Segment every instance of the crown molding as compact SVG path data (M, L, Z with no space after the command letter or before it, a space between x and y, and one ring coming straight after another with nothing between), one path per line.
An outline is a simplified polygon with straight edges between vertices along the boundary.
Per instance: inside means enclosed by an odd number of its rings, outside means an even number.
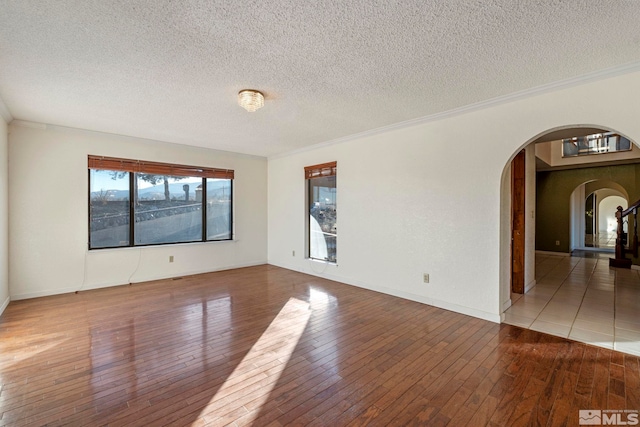
M590 83L640 71L640 61L637 61L601 70L523 90L504 95L487 100L467 105L442 112L405 121L342 137L286 152L269 156L268 160L285 157L333 145L389 132L458 116L485 109L533 97Z
M266 160L265 156L241 153L232 151L186 144L169 141L133 136L86 129L36 122L25 120L14 119L11 123L12 126L41 130L56 131L106 137L128 141L136 141L146 143L157 143L174 145L187 147L195 150L214 151L237 157L260 159Z
M5 103L1 96L0 97L0 116L4 119L6 123L11 123L14 119L8 108Z
M25 120L15 119L11 124L14 126L28 128L44 130L48 129L48 125L43 123L29 121Z

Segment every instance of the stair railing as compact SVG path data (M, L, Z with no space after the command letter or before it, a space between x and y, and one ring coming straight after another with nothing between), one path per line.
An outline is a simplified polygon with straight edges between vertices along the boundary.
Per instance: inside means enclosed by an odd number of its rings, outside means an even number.
M617 211L615 215L617 220L617 229L615 249L615 258L611 259L609 265L615 267L630 268L632 259L626 258L625 254L629 251L634 257L638 257L638 245L637 222L638 224L637 215L638 209L640 206L640 199L631 206L625 210L620 206L617 207ZM633 230L634 234L629 245L628 235L625 240L623 227L624 223L624 218L629 216L633 212ZM630 220L632 219L628 218L628 225Z

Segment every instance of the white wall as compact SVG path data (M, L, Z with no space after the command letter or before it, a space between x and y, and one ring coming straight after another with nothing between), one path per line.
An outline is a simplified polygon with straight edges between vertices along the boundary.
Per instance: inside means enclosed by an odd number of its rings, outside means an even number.
M571 251L577 248L585 249L585 232L586 228L585 219L585 201L586 197L585 190L585 183L579 186L572 192L570 200L571 229L570 244L570 249Z
M509 213L501 193L501 178L506 165L520 148L547 131L569 126L607 126L640 142L640 122L636 118L640 105L640 73L633 73L540 94L405 127L392 129L269 159L269 263L404 297L499 322L502 310L500 296L508 291L506 248L510 242L501 231L501 215ZM305 219L303 166L332 161L338 161L338 266L328 265L303 259ZM605 108L587 100L610 99ZM431 284L422 283L422 273L430 273Z
M505 167L502 175L500 193L500 205L503 210L509 214L500 215L500 241L505 241L508 243L500 246L500 250L499 259L510 259L512 250L511 239L512 218L511 211L512 207L511 186L511 161ZM507 285L499 288L500 311L504 311L510 307L512 303L511 296L511 263L502 263L500 266L499 276ZM525 264L528 259L528 245L525 249ZM525 243L526 241L526 229L527 223L525 223ZM525 187L527 183L528 175L525 178Z
M552 142L546 142L544 143L539 143L535 144L535 155L539 158L546 163L551 166L553 162L552 152L551 148Z
M248 156L166 143L14 121L9 127L9 198L10 292L12 300L157 279L265 263L267 259L267 162L265 158ZM88 185L87 158L88 154L234 169L234 203L235 241L198 243L139 248L111 249L88 251ZM168 263L170 254L174 256L174 263Z
M596 191L598 203L597 211L598 219L598 230L600 233L611 232L615 232L617 229L617 219L615 215L618 206L622 206L623 209L627 209L628 205L628 201L616 191L607 189L608 190L600 190ZM609 193L615 193L613 194L607 194Z
M0 115L0 315L9 303L10 299L9 284L9 262L8 245L9 241L8 232L8 175L8 126L4 119Z

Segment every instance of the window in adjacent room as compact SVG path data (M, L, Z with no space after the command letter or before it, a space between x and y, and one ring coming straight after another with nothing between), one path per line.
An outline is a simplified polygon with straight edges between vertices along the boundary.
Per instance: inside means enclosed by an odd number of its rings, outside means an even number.
M562 140L562 158L587 155L611 153L621 151L628 151L632 150L632 144L630 140L618 134L612 132L576 137Z
M89 248L93 249L223 240L232 240L232 195L234 172L230 170L199 167L93 156L89 156Z
M308 220L307 232L308 246L308 258L322 260L334 263L337 261L337 191L336 183L337 162L333 162L305 167L305 175L307 182Z

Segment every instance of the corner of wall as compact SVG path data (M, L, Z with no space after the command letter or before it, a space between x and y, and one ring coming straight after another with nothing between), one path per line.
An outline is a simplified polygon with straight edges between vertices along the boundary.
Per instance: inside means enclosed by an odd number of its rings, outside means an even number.
M4 117L0 117L0 301L2 304L0 307L0 316L10 302L9 281L9 273L8 275L9 261L8 210L8 125Z
M7 296L7 297L0 307L0 317L4 311L7 307L11 300L9 296Z

